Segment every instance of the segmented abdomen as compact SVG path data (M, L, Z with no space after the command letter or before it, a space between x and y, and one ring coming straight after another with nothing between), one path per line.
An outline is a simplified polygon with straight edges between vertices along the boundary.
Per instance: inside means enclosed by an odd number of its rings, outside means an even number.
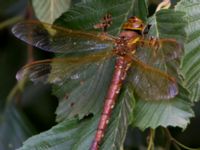
M120 56L119 55L116 59L115 68L113 75L112 80L110 85L106 96L104 105L103 110L98 126L96 133L95 138L91 146L90 150L98 150L99 146L100 143L103 137L107 126L111 115L112 109L114 106L119 93L121 88L122 82L125 78L130 65L130 64L124 57Z

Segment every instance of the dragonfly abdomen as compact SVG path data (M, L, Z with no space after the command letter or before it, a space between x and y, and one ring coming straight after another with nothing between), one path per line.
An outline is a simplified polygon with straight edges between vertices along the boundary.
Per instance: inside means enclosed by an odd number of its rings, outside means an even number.
M115 68L113 75L112 80L110 85L106 96L102 114L99 122L95 137L90 149L91 150L98 150L100 143L103 137L107 126L110 119L111 113L113 108L115 104L121 88L122 83L126 77L127 71L128 70L130 66L130 62L125 59L124 57L120 56L119 55L116 59Z

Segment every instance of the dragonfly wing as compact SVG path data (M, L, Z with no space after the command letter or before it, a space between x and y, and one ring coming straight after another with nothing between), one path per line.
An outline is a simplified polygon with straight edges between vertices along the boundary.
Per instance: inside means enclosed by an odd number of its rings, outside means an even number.
M45 60L34 62L24 67L18 72L18 77L22 77L27 76L31 78L35 82L42 81L40 82L54 83L53 89L53 93L59 98L59 104L58 108L56 112L57 116L57 121L62 121L68 118L73 118L75 117L82 118L86 116L91 113L95 113L98 112L104 98L106 94L106 90L105 89L109 86L109 82L114 68L114 58L110 55L105 56L105 54L99 54L93 53L86 56L77 57L59 58L49 60Z
M173 39L161 39L159 40L153 40L155 41L147 40L140 40L142 41L138 44L136 53L136 57L144 63L160 69L163 70L165 70L165 64L170 61L178 58L182 55L183 51L183 49L180 43Z
M173 39L161 39L159 43L160 43L159 49L157 53L158 53L158 57L159 55L163 55L164 59L164 60L168 61L179 58L182 56L184 51L183 50L183 46L175 40Z
M51 66L52 60L48 59L47 60L37 61L31 62L33 63L28 64L22 68L17 72L16 77L17 80L21 80L26 77L27 77L32 80L30 81L37 82L42 82L46 83L47 81L48 76L51 70Z
M161 71L160 70L149 66L145 64L141 61L135 58L133 58L133 62L132 66L128 75L128 81L132 83L135 91L137 95L146 100L155 100L170 99L174 97L178 94L178 90L176 82L174 78L170 76L166 73Z
M95 51L112 49L113 44L111 40L106 40L94 33L76 31L64 28L52 25L35 21L25 21L27 22L22 22L15 25L12 29L13 34L18 38L27 43L34 46L44 50L56 53L68 53L81 51Z
M93 53L89 55L79 56L69 57L50 59L37 61L31 62L33 63L28 64L18 71L16 78L19 80L25 77L28 77L31 81L36 82L40 82L57 84L61 84L66 80L78 80L86 76L86 73L83 71L91 67L90 71L91 70L95 70L95 66L97 68L99 63L100 63L107 58L111 57L112 53L106 52L100 52L98 53ZM89 75L87 71L87 76L91 76L92 72L91 71Z

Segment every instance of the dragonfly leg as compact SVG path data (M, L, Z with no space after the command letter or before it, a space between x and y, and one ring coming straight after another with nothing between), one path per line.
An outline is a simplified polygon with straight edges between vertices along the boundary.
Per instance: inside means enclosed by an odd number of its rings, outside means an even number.
M109 40L113 41L111 40L115 39L115 37L111 35L110 36L107 32L107 29L111 26L112 22L112 18L111 14L107 13L105 16L104 15L100 21L100 23L95 24L94 27L96 29L100 29L103 31L101 32L100 32L98 36L103 40Z
M160 50L161 44L157 38L153 37L151 37L149 41L149 45L152 47L154 47L153 52L153 57L157 57L155 56L157 55L159 48Z
M112 22L112 17L110 13L108 13L101 19L100 23L94 25L94 28L97 29L101 29L103 30L101 31L106 33L108 28L111 26Z

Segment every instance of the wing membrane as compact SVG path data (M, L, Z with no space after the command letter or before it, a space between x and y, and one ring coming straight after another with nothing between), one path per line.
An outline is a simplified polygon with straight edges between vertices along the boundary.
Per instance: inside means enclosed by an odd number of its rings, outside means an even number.
M102 61L112 56L112 53L106 52L101 52L97 53L94 53L89 55L79 56L60 58L50 59L38 61L33 62L25 66L20 70L18 72L16 76L17 79L19 80L27 76L34 82L42 82L46 83L46 82L50 83L59 84L63 83L64 80L70 79L74 80L78 80L84 76L85 76L84 70L90 67L92 68L93 67L94 68L90 70L95 70L94 66L95 67L98 67L98 64ZM92 72L91 71L90 76L92 76Z
M166 69L165 66L168 62L175 59L180 58L183 52L183 49L181 45L176 40L172 39L161 39L157 40L141 40L137 47L136 56L136 57L144 63L157 68L164 70Z
M112 49L112 41L107 40L100 38L97 34L72 30L52 25L35 21L29 21L25 22L22 22L15 25L12 29L13 34L18 38L27 43L34 46L44 50L56 53L68 53L76 51L76 52L81 51L92 51L107 50Z
M166 73L161 71L158 69L151 67L147 65L135 58L133 58L133 64L130 70L129 74L128 79L132 84L134 88L136 93L142 98L146 100L157 100L168 99L172 98L178 94L178 90L177 85L175 79L170 76Z

